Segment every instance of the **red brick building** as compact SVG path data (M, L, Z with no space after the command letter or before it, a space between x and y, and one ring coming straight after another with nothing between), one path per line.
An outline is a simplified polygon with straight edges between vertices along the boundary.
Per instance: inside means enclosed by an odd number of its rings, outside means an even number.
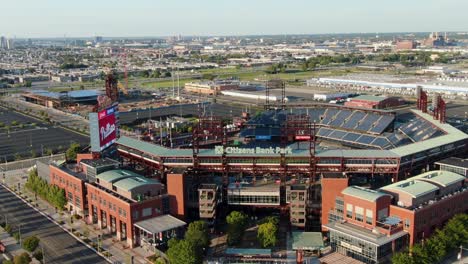
M75 164L64 164L59 166L52 164L50 167L50 184L57 186L62 189L64 189L67 200L66 209L70 211L74 214L77 214L83 217L87 214L86 192L85 185L86 178L81 169L79 165Z
M329 212L336 212L337 208L336 207L336 197L342 197L342 191L348 187L348 177L336 178L327 178L323 177L321 180L322 192L322 208L321 215L322 231L327 231L326 226L325 226L329 221Z
M126 240L128 245L132 247L136 245L140 245L140 237L134 226L136 222L162 215L169 212L169 207L168 196L163 193L163 185L156 180L148 179L126 170L110 170L97 175L95 183L86 183L86 188L88 192L87 197L89 212L88 223L97 224L100 229L106 229L112 234L116 236L118 240Z
M396 45L396 50L408 50L415 49L416 47L416 42L413 40L397 40Z
M383 187L377 191L355 186L348 187L335 196L335 206L328 213L328 223L324 222L324 226L329 232L330 244L335 251L367 263L383 263L389 260L393 254L426 238L430 237L437 228L442 228L445 223L456 214L468 211L468 189L463 176L448 171L432 171Z
M50 183L64 189L68 201L66 208L73 213L81 215L88 224L96 224L98 228L104 229L121 241L126 241L129 247L147 244L152 246L166 242L172 237L181 235L182 228L187 224L168 214L172 212L179 217L184 218L183 186L181 186L177 176L172 177L170 181L174 194L169 195L164 185L157 180L146 178L131 171L118 169L118 162L108 159L79 159L80 163L64 163L60 165L50 165ZM173 198L170 204L169 197ZM183 180L182 174L179 178Z
M411 245L431 236L435 230L443 227L448 220L456 214L463 213L468 211L468 187L464 177L455 173L446 171L432 171L411 178L407 180L398 182L384 187L379 190L392 195L394 200L393 204L389 206L390 215L398 217L404 225L404 229L410 234L410 243Z
M373 95L362 95L350 99L350 101L344 103L345 106L354 107L366 108L371 109L383 109L397 106L401 105L405 102L395 97L371 96Z

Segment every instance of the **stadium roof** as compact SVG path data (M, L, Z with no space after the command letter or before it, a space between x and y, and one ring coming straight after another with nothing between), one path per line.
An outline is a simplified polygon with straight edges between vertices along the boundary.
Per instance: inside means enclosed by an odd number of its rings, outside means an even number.
M400 192L408 194L412 197L414 198L418 198L422 196L435 191L439 189L436 185L423 181L415 179L414 180L414 177L407 180L402 181L382 187L381 190L382 190L390 192Z
M193 153L192 149L171 149L147 142L124 136L121 136L117 141L118 144L132 148L137 149L148 154L156 156L183 156L192 157Z
M444 171L438 170L440 171L430 171L411 178L412 179L430 182L431 183L435 183L441 186L446 187L457 182L465 181L465 177L455 173L454 172Z
M373 202L377 201L380 198L385 196L389 196L388 194L381 192L361 187L357 186L352 186L345 188L342 192L343 194L351 196L368 201Z
M388 98L386 97L381 96L365 95L362 95L355 97L350 100L357 100L370 101L375 102L380 102Z
M141 176L131 171L125 170L116 169L118 170L109 170L99 174L95 177L106 182L113 183L126 178L131 177L136 177Z
M138 187L150 184L159 184L159 181L153 179L149 179L144 177L138 176L140 177L132 177L126 178L119 180L113 184L115 186L121 189L126 191L130 191Z
M317 157L342 157L349 158L353 157L370 158L398 158L399 156L391 151L387 150L383 150L361 149L335 149L333 150L326 150L322 152L316 154Z
M432 116L419 110L410 110L414 113L420 116L437 127L441 129L448 134L440 136L418 142L395 148L390 150L401 157L410 155L427 150L445 145L456 142L461 140L468 139L468 135L461 131L448 124L441 123L437 120L434 120Z

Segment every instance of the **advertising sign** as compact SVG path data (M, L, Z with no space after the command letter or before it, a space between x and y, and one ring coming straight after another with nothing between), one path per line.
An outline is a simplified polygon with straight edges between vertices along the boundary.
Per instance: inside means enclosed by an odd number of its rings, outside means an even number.
M310 136L304 135L296 135L295 138L295 140L309 140L310 138Z
M100 142L100 148L102 149L108 146L114 142L115 142L116 138L116 120L114 112L114 108L110 108L103 110L98 113L99 132Z
M90 128L91 146L91 150L95 152L99 152L103 150L113 144L116 140L118 136L118 105L114 105L107 108L96 113L89 113Z

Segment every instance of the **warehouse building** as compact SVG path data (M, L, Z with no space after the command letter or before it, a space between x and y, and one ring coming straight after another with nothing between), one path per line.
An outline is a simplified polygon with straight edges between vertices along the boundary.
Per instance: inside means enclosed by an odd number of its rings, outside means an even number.
M194 82L186 83L185 86L185 90L188 92L203 94L211 95L215 95L219 93L220 91L231 90L239 89L239 84L238 82L228 81L211 81L207 82Z
M384 109L397 106L404 104L404 101L395 97L371 96L373 95L362 95L350 99L349 101L345 102L345 106L352 107L356 107L372 109Z

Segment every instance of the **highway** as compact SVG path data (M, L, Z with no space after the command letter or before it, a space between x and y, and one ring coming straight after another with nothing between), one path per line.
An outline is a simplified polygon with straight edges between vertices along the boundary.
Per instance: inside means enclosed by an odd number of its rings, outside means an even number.
M77 264L84 264L107 263L107 261L85 246L77 241L71 236L49 220L34 210L14 195L6 190L3 186L0 186L0 219L4 220L6 215L8 223L12 225L14 230L18 230L18 226L21 222L21 232L23 239L30 236L35 235L40 238L45 254L46 264L55 263L60 264L64 263Z

